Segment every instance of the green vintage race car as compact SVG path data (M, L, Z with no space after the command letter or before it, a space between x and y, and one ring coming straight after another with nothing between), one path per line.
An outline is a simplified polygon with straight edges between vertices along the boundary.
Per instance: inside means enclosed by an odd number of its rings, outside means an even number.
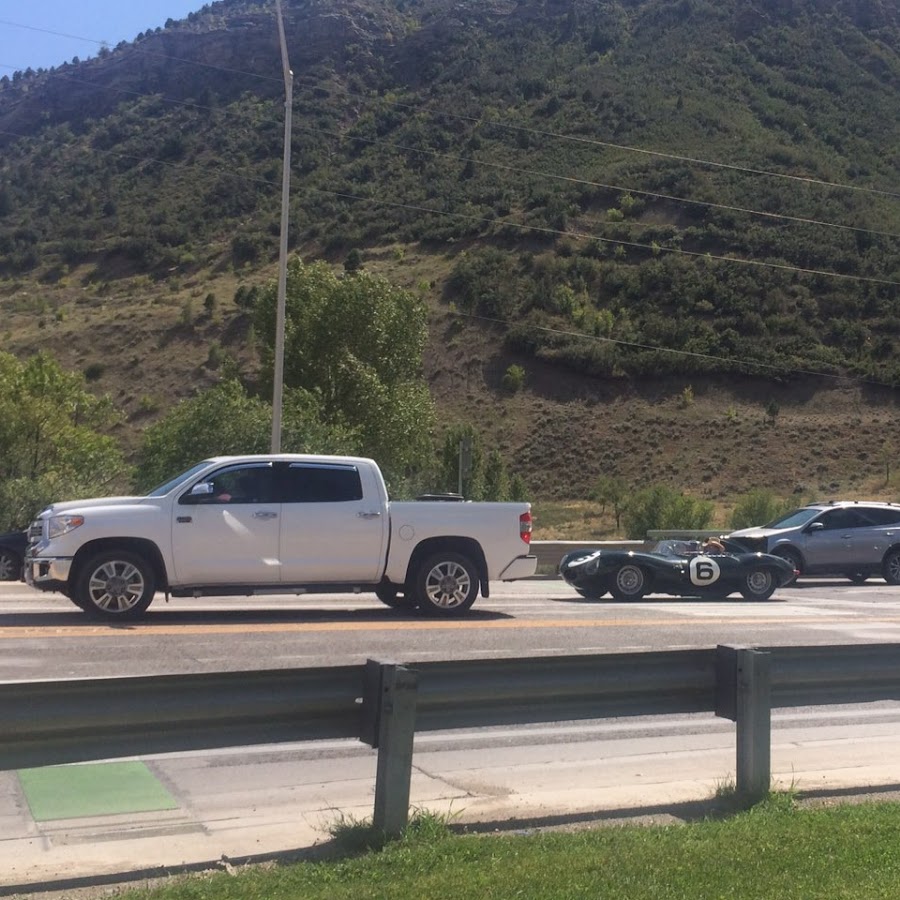
M607 549L584 548L566 553L559 565L559 575L580 594L589 599L600 599L608 593L617 601L636 601L649 594L662 594L713 599L721 599L738 592L747 600L767 600L780 587L791 582L796 576L793 565L779 557L749 550L735 540L719 539L723 551L709 552L702 549L698 541L662 540L649 550Z

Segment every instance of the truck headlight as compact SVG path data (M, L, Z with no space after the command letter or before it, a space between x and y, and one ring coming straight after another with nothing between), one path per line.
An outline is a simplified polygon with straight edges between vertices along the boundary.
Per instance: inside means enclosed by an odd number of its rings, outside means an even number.
M64 535L78 527L84 523L84 517L79 515L59 515L51 517L48 522L48 537L51 539Z

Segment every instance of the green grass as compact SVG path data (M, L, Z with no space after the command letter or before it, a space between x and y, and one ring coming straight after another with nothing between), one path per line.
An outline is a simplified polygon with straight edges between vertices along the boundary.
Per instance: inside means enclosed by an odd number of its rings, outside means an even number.
M774 795L756 808L725 819L661 827L620 826L568 833L555 832L513 836L456 835L427 815L423 824L414 823L403 837L380 850L337 860L243 869L238 874L185 879L154 891L128 893L127 898L185 900L189 898L292 900L387 898L391 900L446 900L450 898L562 900L566 898L612 898L628 900L679 898L777 898L781 900L820 898L894 898L900 895L900 804L869 804L798 810L791 795Z

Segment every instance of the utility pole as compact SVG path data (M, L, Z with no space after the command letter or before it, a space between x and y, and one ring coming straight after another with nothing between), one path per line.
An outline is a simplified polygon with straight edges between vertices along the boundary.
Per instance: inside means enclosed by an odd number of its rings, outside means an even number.
M274 370L273 377L273 406L271 452L278 453L281 449L283 391L284 345L287 263L289 203L292 121L292 72L290 68L280 0L275 0L285 89L285 116L283 158L282 199L280 234L279 274L278 279Z

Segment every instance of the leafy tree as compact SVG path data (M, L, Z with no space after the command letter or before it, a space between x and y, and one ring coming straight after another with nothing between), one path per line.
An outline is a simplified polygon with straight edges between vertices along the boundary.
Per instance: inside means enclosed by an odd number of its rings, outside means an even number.
M102 433L118 421L119 417L108 398L99 398L87 391L83 376L64 372L48 354L40 353L23 362L6 353L0 353L0 531L23 527L49 502L102 494L121 489L127 481L128 471L121 450L114 439Z
M485 499L495 501L508 501L510 497L510 484L507 470L500 451L496 448L490 451L485 468L484 480L485 484Z
M616 519L616 530L619 531L621 516L631 489L623 478L615 476L601 476L597 481L592 495L601 505L601 513L605 511L607 504L611 506Z
M268 452L271 445L272 405L257 397L250 396L237 378L230 378L211 389L172 408L164 418L146 429L139 452L135 480L137 489L143 492L167 480L200 460L210 456ZM287 390L284 397L282 420L282 449L286 452L358 453L358 439L349 429L322 424L314 397L301 390Z
M438 459L438 480L442 490L454 492L460 489L459 474L461 447L462 441L469 441L471 448L471 454L469 470L462 473L461 493L469 500L485 500L485 456L481 436L471 424L452 427L445 436L444 443Z
M398 476L430 462L433 407L429 391L420 373L426 337L426 307L423 299L363 270L340 278L323 262L307 264L296 258L289 264L285 308L284 386L301 389L315 397L323 424L356 433L361 451L375 458L389 476ZM271 384L274 360L276 289L274 282L262 291L255 310L254 324L260 340L265 383Z
M634 494L627 504L623 516L626 533L629 539L644 539L649 530L676 529L695 530L707 528L713 514L713 503L686 496L668 486L656 485L641 490Z

